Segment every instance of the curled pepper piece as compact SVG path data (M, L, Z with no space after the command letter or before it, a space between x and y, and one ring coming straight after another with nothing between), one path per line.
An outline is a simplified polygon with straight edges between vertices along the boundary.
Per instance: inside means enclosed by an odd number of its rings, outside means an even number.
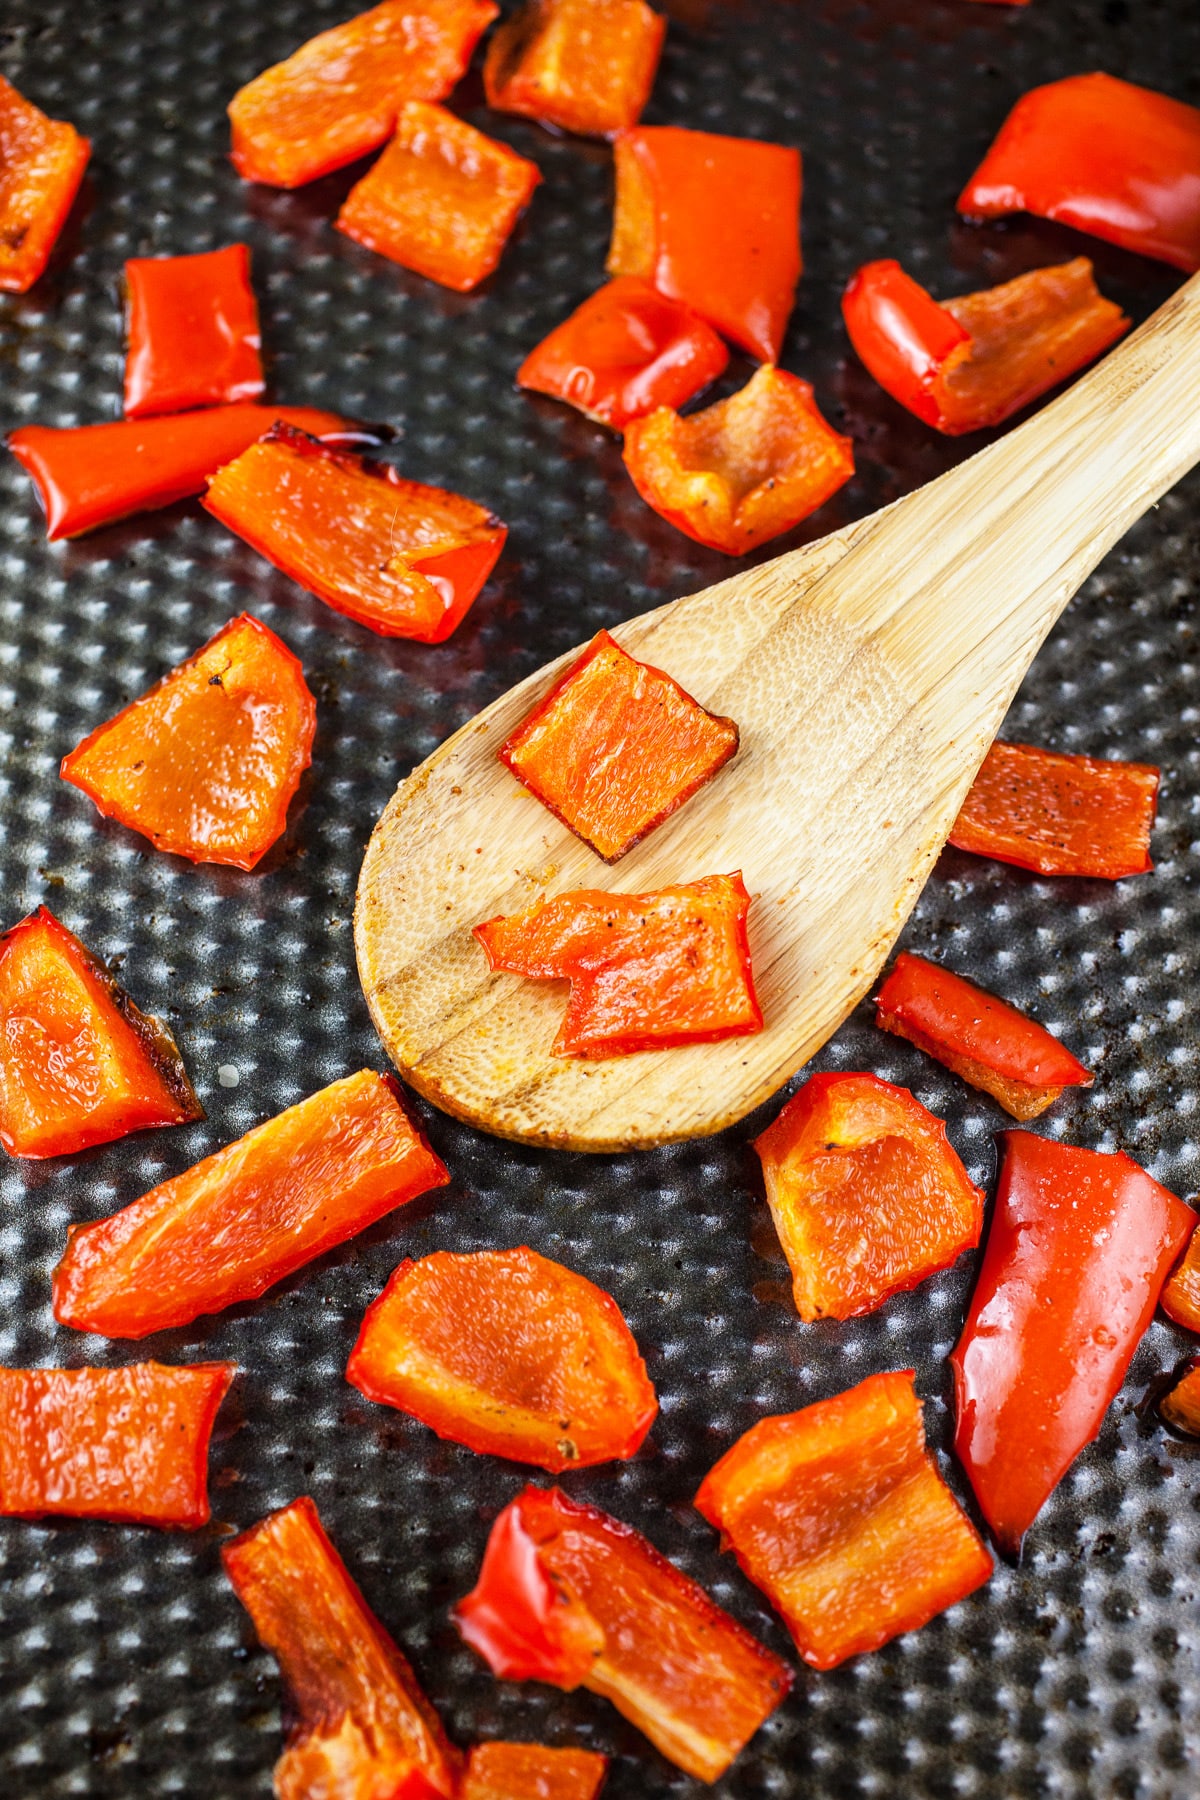
M941 1476L928 1449L912 1370L874 1375L843 1394L794 1413L764 1418L751 1427L712 1468L694 1502L734 1552L740 1565L782 1615L806 1664L824 1671L919 1627L978 1588L993 1572L992 1558Z
M1097 291L1090 260L1080 257L1066 264L1034 270L1000 286L938 303L892 259L866 264L852 279L843 295L842 310L849 336L860 359L886 392L924 422L951 436L997 425L1095 359L1129 328L1129 318Z
M536 1744L522 1744L497 1741L475 1746L470 1753L459 1800L595 1800L604 1782L607 1770L606 1756L573 1748L551 1748Z
M1052 1034L1010 1006L969 981L921 957L902 952L877 997L875 1025L913 1043L974 1086L992 1095L1012 1116L1024 1122L1038 1116L1056 1100L1066 1086L1091 1086L1094 1077Z
M501 761L550 811L609 862L616 861L709 781L737 751L740 734L734 721L708 712L667 674L626 654L607 631L599 632L584 653L498 751Z
M197 1529L208 1522L207 1465L210 1438L216 1415L238 1367L228 1362L172 1367L151 1362L114 1369L0 1369L0 1514L30 1519L59 1515L187 1529Z
M873 1310L894 1293L909 1290L980 1242L984 1201L948 1141L944 1124L904 1089L862 1072L811 1076L754 1144L762 1163L769 1207L792 1273L795 1304L802 1319L849 1318Z
M1160 1416L1171 1427L1189 1437L1200 1437L1200 1360L1193 1358L1164 1394L1160 1395L1157 1405Z
M522 211L542 178L536 165L441 107L412 100L400 108L394 137L373 167L352 189L335 220L337 229L369 249L454 291L469 292L493 272Z
M477 1585L452 1614L462 1636L502 1678L542 1680L569 1691L580 1685L606 1697L678 1767L710 1783L719 1777L786 1694L791 1680L787 1667L716 1606L702 1589L663 1558L642 1535L597 1509L572 1502L559 1490L529 1486L500 1514L493 1526Z
M1071 77L1033 89L1016 103L984 159L958 199L958 212L977 221L1022 211L1051 219L1191 273L1200 267L1200 110L1156 92L1098 72Z
M251 869L284 831L288 807L310 758L317 714L299 662L269 628L244 613L128 707L94 730L62 760L61 777L90 796L101 813L146 836L156 847L192 860Z
M300 186L358 159L390 138L405 99L443 100L465 73L477 40L499 12L492 0L383 0L380 4L309 40L284 61L265 70L236 94L228 109L232 127L232 160L242 178L284 188Z
M79 189L90 155L91 144L69 124L48 118L0 75L0 291L26 292L42 274Z
M1156 1306L1166 1275L1196 1222L1194 1213L1123 1154L1103 1154L1012 1130L1006 1134L995 1208L976 1288L961 1339L950 1359L955 1378L956 1449L994 1536L1003 1549L1014 1554L1047 1498L1083 1447L1095 1437Z
M643 501L693 540L731 555L742 556L807 518L853 476L854 464L851 440L834 432L817 409L810 384L780 369L765 365L740 392L686 418L666 406L629 424L625 435L624 462Z
M127 419L256 399L264 390L258 308L250 282L250 252L241 242L216 251L184 256L129 259L125 265L128 349L125 372L124 409Z
M1174 1269L1162 1291L1161 1304L1164 1312L1176 1323L1189 1330L1200 1333L1200 1239L1194 1233L1178 1266Z
M213 476L203 506L285 573L336 610L382 634L440 643L453 632L482 588L503 547L507 528L482 506L446 490L403 479L390 465L327 446L282 423Z
M102 964L46 907L42 906L0 938L0 1141L11 1155L32 1159L64 1155L119 1138L132 1131L191 1121L204 1117L171 1033L159 1019L143 1014Z
M997 740L989 750L947 840L956 847L1047 875L1072 875L1115 880L1152 869L1148 846L1155 818L1159 771L1153 766L1058 753Z
M613 1298L580 1275L524 1247L459 1255L441 1252L401 1263L366 1314L346 1371L348 1380L370 1399L404 1410L443 1436L479 1452L533 1463L553 1473L634 1455L657 1413L657 1400L632 1334Z
M609 137L636 124L652 90L666 31L666 20L642 0L529 0L499 26L489 42L483 71L488 104L499 111L528 116L577 134Z
M290 1740L274 1771L274 1793L282 1800L448 1800L458 1793L459 1759L404 1655L369 1607L323 1528L313 1500L302 1496L248 1530L221 1551L225 1571L265 1647L277 1658L297 1718Z
M449 1181L449 1173L406 1114L395 1083L371 1071L362 1071L322 1089L105 1220L72 1228L53 1283L55 1317L60 1323L116 1338L140 1338L256 1297L315 1258L360 1233L390 1211Z
M571 988L567 1010L552 1049L556 1055L601 1058L749 1034L762 1029L762 1016L754 990L746 927L750 897L738 871L638 896L582 889L541 903L520 914L494 919L473 928L493 968L535 979L569 979Z

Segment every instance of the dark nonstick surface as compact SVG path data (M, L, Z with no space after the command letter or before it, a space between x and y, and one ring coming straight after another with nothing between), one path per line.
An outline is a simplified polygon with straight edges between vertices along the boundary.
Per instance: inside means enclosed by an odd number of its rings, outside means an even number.
M640 505L608 433L512 386L520 357L600 281L611 212L610 152L486 112L476 72L455 98L471 118L537 160L546 178L497 275L476 297L456 297L352 245L329 227L350 173L290 195L240 184L226 158L225 103L239 84L350 9L345 0L2 0L0 67L40 105L93 137L89 180L50 271L29 297L0 299L2 422L68 425L117 415L123 355L119 281L125 257L251 243L275 395L395 423L403 471L487 501L512 527L496 576L452 642L435 649L377 638L308 597L192 504L48 547L31 488L10 457L0 461L0 917L10 923L44 900L176 1031L209 1118L60 1162L0 1166L0 1360L9 1365L234 1358L241 1367L212 1455L213 1525L194 1537L87 1524L0 1525L0 1793L8 1799L266 1795L281 1742L280 1683L218 1567L221 1539L305 1491L462 1744L487 1734L589 1744L613 1754L610 1800L699 1793L598 1698L495 1682L448 1624L448 1606L471 1585L491 1521L526 1479L523 1469L458 1449L347 1387L341 1374L362 1313L402 1255L529 1243L610 1288L632 1323L663 1401L660 1420L636 1461L567 1478L566 1487L636 1525L783 1655L787 1636L689 1503L708 1466L754 1419L835 1393L874 1371L913 1365L947 1478L967 1496L949 1449L949 1367L976 1259L847 1326L798 1323L748 1140L774 1109L715 1140L619 1158L539 1152L493 1141L432 1113L427 1127L455 1180L253 1305L135 1347L57 1329L48 1295L69 1222L98 1218L331 1079L383 1060L355 979L350 916L363 844L397 780L475 710L544 660L631 614L720 578L737 565L692 545ZM1171 271L1031 220L974 229L957 222L952 201L1014 98L1037 81L1099 67L1200 103L1200 17L1193 0L1035 0L1026 10L954 0L782 0L731 7L677 0L649 119L798 143L806 155L805 278L783 356L856 443L861 473L786 549L925 481L972 448L937 439L879 393L848 352L836 311L840 285L865 258L894 253L938 294L966 291L1087 249L1105 290L1143 317L1179 280ZM1024 1563L924 1630L826 1676L808 1674L715 1792L722 1796L1194 1796L1199 1455L1138 1411L1149 1381L1191 1346L1156 1322L1105 1425L1030 1532ZM1117 884L1044 880L952 851L941 859L904 939L1031 1009L1098 1072L1094 1091L1063 1100L1038 1128L1099 1149L1125 1149L1181 1195L1200 1187L1194 1018L1200 806L1197 478L1190 478L1113 552L1056 630L1014 706L1009 736L1164 766L1154 875ZM65 750L243 608L275 628L301 658L320 708L315 760L283 842L254 875L183 864L99 817L55 772ZM942 1116L976 1180L991 1183L1001 1113L910 1047L875 1032L864 1005L817 1061L902 1081Z

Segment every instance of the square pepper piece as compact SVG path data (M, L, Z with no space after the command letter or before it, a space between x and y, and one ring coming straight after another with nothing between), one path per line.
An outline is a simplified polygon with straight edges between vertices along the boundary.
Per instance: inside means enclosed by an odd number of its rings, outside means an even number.
M608 137L636 125L653 86L666 30L666 20L642 0L530 0L497 29L488 46L483 75L488 102L494 109L531 117L581 135Z
M43 271L79 188L90 154L90 143L66 123L49 119L0 75L0 291L27 292Z
M336 219L337 229L372 250L444 286L463 292L473 289L495 269L508 238L542 176L535 165L442 108L422 102L409 102L400 111L395 137L369 173L353 188Z
M130 259L125 265L128 349L125 374L124 409L126 417L135 418L256 399L264 390L258 308L250 283L249 249L240 243L216 251L186 256Z

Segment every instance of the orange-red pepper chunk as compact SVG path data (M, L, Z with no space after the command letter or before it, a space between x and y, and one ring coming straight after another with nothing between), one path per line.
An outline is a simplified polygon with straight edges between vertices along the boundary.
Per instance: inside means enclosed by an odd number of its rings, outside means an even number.
M53 1283L55 1317L60 1323L118 1338L140 1338L256 1297L315 1258L358 1234L389 1212L449 1180L448 1172L408 1117L392 1080L363 1070L321 1090L102 1221L72 1229Z
M1158 1410L1163 1420L1174 1429L1188 1436L1200 1438L1200 1364L1194 1358L1185 1371L1158 1400Z
M1149 842L1155 818L1159 772L1154 766L1062 754L997 740L989 750L947 840L960 849L1003 861L1046 875L1076 875L1113 880L1151 870Z
M666 673L627 654L606 631L599 632L584 653L498 751L501 761L565 824L609 862L615 861L699 790L738 751L739 733L734 721L708 712Z
M0 1514L30 1519L60 1515L187 1529L197 1529L208 1522L207 1465L209 1442L216 1415L238 1367L230 1362L171 1367L152 1362L115 1369L0 1369Z
M497 28L489 43L483 71L488 104L499 111L528 116L581 135L610 137L637 124L654 82L666 29L666 20L642 0L529 0Z
M237 243L220 250L193 255L129 259L125 265L128 349L125 369L124 410L126 417L134 418L256 399L264 390L258 308L250 282L250 254L246 244Z
M143 1014L95 956L42 905L0 938L0 1140L10 1155L28 1158L66 1155L122 1137L131 1131L191 1121L204 1116L170 1031L160 1020Z
M541 1745L498 1741L475 1746L470 1752L459 1800L596 1800L608 1772L606 1756L573 1748L551 1748Z
M444 1252L402 1262L366 1315L346 1371L348 1380L370 1399L404 1410L443 1436L479 1452L533 1463L553 1473L634 1455L657 1413L657 1401L634 1338L613 1298L582 1276L524 1247L459 1255Z
M1176 1323L1189 1330L1200 1333L1200 1236L1194 1232L1189 1241L1185 1253L1172 1272L1163 1289L1160 1300L1163 1311Z
M754 1144L762 1163L768 1204L792 1273L795 1304L802 1319L809 1322L823 1317L848 1318L873 1310L892 1294L909 1290L980 1242L984 1200L949 1143L944 1125L906 1090L864 1072L811 1076Z
M251 869L285 830L287 809L310 758L317 714L299 662L274 633L244 613L141 697L91 733L62 760L61 777L90 796L101 813L146 836L157 848L194 860Z
M692 539L733 556L742 555L798 524L831 497L855 473L851 440L834 432L819 412L808 383L784 371L766 365L738 393L686 418L666 406L629 424L625 435L624 462L644 502Z
M300 186L360 158L392 136L399 109L407 99L443 100L465 73L477 40L500 10L491 0L383 0L380 4L309 40L284 61L267 69L239 91L227 109L232 123L232 161L243 178L285 188Z
M90 143L66 123L49 119L0 75L0 291L26 292L42 273L71 208L90 157Z
M993 1572L992 1558L941 1476L926 1445L921 1409L910 1370L871 1376L853 1389L795 1413L761 1419L713 1467L696 1496L696 1506L733 1550L740 1565L780 1611L806 1664L824 1671L919 1627L979 1587Z

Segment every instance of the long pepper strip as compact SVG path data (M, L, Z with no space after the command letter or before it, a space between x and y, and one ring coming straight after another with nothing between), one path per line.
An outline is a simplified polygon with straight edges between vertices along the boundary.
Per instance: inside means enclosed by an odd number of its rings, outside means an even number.
M90 143L69 124L48 118L0 75L0 290L25 293L42 274L79 189L90 155Z
M530 116L562 130L606 138L636 125L653 86L668 21L642 0L528 0L492 34L483 71L488 104L498 111Z
M127 419L256 399L264 390L258 308L250 282L250 254L246 244L237 243L220 250L193 255L131 259L125 263L128 350L125 370L124 409Z
M1150 870L1149 844L1155 815L1160 770L1153 766L1061 754L1035 747L996 741L989 750L948 838L958 848L1049 875L1084 876L1114 880Z

